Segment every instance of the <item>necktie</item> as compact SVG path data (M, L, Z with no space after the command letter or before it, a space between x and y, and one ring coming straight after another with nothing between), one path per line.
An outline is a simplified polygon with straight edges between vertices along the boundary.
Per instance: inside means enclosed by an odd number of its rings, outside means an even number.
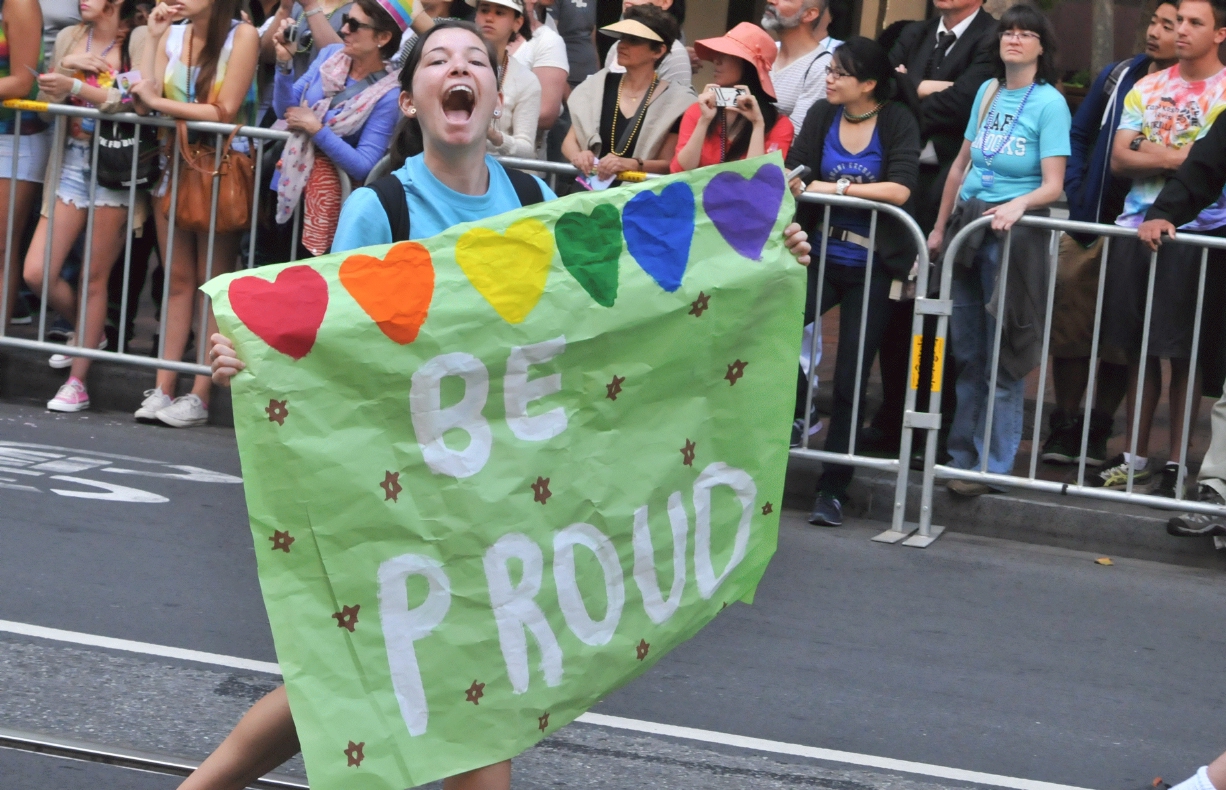
M947 51L957 39L957 35L951 32L939 34L937 42L928 60L924 74L924 79L932 79L941 65L945 57Z

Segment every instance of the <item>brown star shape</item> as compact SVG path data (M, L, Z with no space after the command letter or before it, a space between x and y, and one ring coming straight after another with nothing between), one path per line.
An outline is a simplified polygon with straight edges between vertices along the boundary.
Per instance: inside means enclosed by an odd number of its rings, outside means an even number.
M285 419L288 415L287 400L280 400L270 399L269 404L265 409L270 422L276 422L279 426L284 424Z
M273 543L272 550L281 550L286 553L290 553L290 547L295 539L286 531L275 530L274 535L268 538Z
M549 716L549 712L545 712L542 716L538 717L538 729L543 732L545 731L548 726Z
M403 489L398 480L400 473L398 472L387 471L385 475L385 480L379 485L385 492L385 501L390 499L394 502L398 502L398 495Z
M733 363L728 365L727 371L724 378L730 382L731 387L744 375L744 370L748 363L738 359Z
M768 515L773 512L773 508L772 503L766 502L761 510L762 515Z
M637 660L641 661L645 659L648 654L651 645L642 638L636 648Z
M357 742L349 741L348 746L344 751L347 761L347 767L359 767L364 758L363 750L365 745L364 742Z
M474 680L472 684L466 691L466 702L471 702L475 705L479 705L479 701L484 695L483 690L486 684Z
M710 296L701 291L694 302L692 302L689 314L699 317L709 308L709 302Z
M625 378L614 375L612 382L606 385L607 393L606 397L611 400L615 401L622 390L622 385L625 381Z
M553 494L549 489L550 478L537 477L537 481L530 486L534 493L534 501L544 505Z
M342 611L337 612L332 615L338 622L338 627L344 628L353 633L358 622L358 613L360 609L360 605L348 606L342 606Z
M683 465L692 466L695 456L695 452L696 446L695 442L691 441L687 438L685 442L685 445L680 451L683 456Z

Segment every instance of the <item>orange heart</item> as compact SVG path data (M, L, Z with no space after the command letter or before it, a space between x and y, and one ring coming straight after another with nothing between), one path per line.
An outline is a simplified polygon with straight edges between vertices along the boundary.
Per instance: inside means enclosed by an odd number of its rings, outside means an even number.
M339 276L344 287L387 337L402 345L412 343L426 320L434 289L434 273L430 253L421 245L410 241L394 245L383 259L365 255L355 255L346 259L340 267Z

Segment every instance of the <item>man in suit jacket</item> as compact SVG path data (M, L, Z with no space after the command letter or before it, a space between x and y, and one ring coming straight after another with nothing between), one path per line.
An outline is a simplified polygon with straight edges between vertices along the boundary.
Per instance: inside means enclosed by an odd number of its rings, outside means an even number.
M921 214L917 219L926 234L931 231L949 165L958 154L977 90L982 83L993 76L992 49L996 44L994 35L996 20L982 9L982 0L933 0L939 16L924 22L911 23L901 34L891 50L890 58L919 101L921 134L926 145L921 156L920 197L917 201Z
M997 44L995 33L996 20L982 8L983 0L933 0L939 16L926 21L910 23L901 33L890 51L890 58L902 78L899 86L917 100L923 145L915 201L916 219L925 235L932 232L949 168L959 151L979 86L993 76L992 53ZM902 417L908 371L913 302L901 301L895 303L879 350L884 399L865 435L865 449L879 452L897 452L902 426ZM920 376L921 386L916 408L925 408L932 360L925 359ZM942 413L953 414L953 386L945 386ZM926 334L933 332L936 324L930 319ZM941 455L944 446L942 430Z

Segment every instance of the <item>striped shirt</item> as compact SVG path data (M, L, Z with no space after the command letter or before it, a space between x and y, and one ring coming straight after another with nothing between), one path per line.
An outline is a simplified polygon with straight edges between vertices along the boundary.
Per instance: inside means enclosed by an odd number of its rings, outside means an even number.
M781 69L772 69L770 77L775 89L777 109L790 118L795 129L799 132L810 107L817 101L826 97L826 74L831 61L831 52L844 42L826 36L814 50Z

